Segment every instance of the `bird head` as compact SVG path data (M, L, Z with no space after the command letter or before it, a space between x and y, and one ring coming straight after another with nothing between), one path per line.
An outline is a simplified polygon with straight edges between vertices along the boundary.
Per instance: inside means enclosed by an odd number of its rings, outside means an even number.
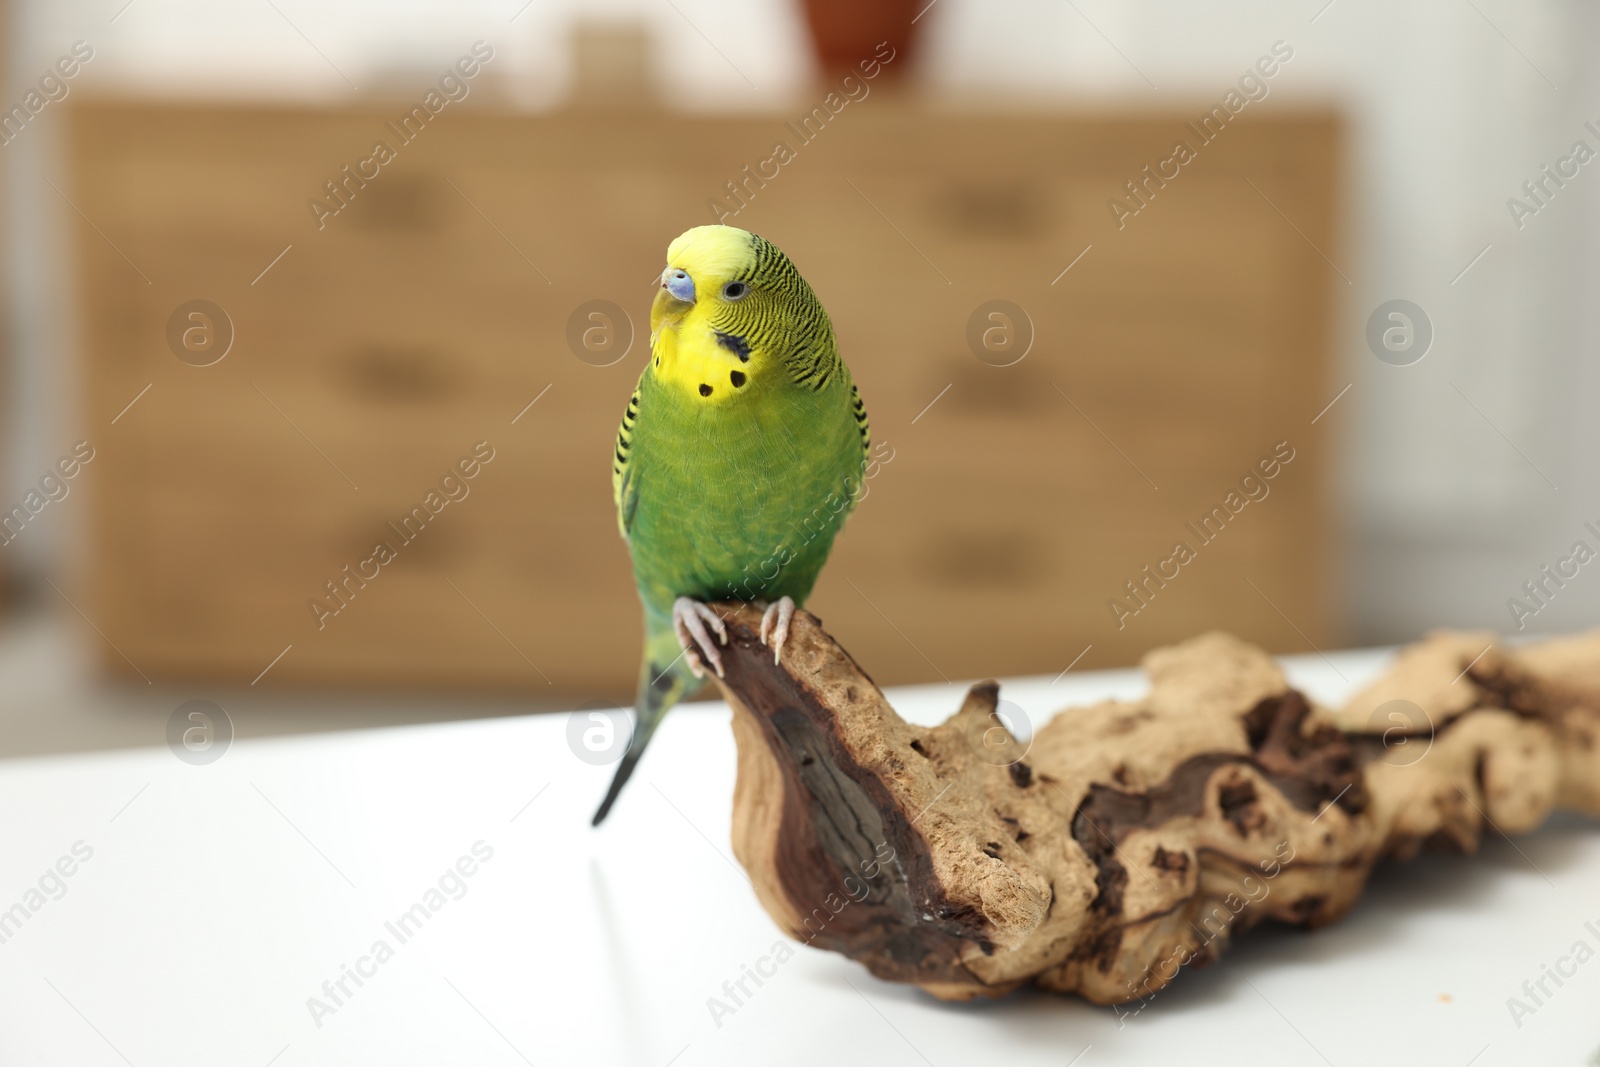
M762 240L745 230L723 225L705 225L689 229L671 243L651 313L652 331L676 327L692 322L712 323L727 316L732 306L750 298L757 257L757 242Z
M832 349L831 326L818 300L785 255L770 242L747 231L722 224L691 228L672 242L651 311L652 373L656 379L713 404L761 392L790 378L788 374L769 374L799 353Z

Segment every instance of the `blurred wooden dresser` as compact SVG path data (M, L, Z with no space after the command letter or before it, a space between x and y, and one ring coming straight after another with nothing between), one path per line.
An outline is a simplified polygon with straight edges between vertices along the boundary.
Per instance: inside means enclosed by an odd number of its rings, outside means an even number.
M850 107L803 145L784 116L720 118L620 111L524 114L459 104L444 111L319 225L308 203L368 156L406 105L326 110L74 100L70 185L80 283L93 521L85 613L143 673L248 683L273 663L261 684L500 687L563 699L631 699L640 622L608 482L614 429L648 352L648 306L668 242L741 182L749 202L730 222L769 236L789 253L827 305L881 442L892 452L838 543L811 606L882 684L1061 671L1089 645L1082 667L1128 664L1150 647L1218 627L1288 652L1338 639L1329 593L1328 418L1312 421L1342 386L1329 369L1338 243L1339 125L1329 114L1243 114L1119 227L1107 202L1170 153L1189 116L939 112L884 91ZM1009 367L976 358L968 321L989 300L1011 301L1032 321L1032 349ZM175 312L199 299L222 309L234 336L221 361L180 360L168 338ZM573 354L574 312L607 300L631 316L632 347L615 363ZM1284 440L1296 457L1203 548L1188 530ZM390 531L482 440L495 456L409 545ZM1142 576L1187 538L1197 555L1159 588ZM796 155L763 185L743 181L782 139ZM397 556L360 585L345 581L383 540ZM1120 621L1108 603L1142 581L1149 605ZM347 591L347 607L320 620L310 601L337 606L328 583Z

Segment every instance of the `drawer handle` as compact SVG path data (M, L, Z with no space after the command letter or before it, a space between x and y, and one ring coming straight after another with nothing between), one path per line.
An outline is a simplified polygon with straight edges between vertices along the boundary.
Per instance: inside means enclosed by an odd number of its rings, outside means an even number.
M955 183L946 188L939 198L940 213L951 231L968 237L1021 239L1043 237L1042 213L1033 187L1023 183Z
M460 369L442 354L432 350L373 347L356 352L342 360L341 377L351 390L375 401L408 403L435 402L449 398L456 392L461 376Z

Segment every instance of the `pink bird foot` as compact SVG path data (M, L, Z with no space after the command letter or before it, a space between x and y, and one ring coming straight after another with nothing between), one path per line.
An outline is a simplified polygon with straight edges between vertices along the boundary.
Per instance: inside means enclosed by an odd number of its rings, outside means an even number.
M769 628L772 634L771 646L774 652L774 664L780 663L782 650L787 638L792 617L796 608L794 601L787 595L767 607L763 616L760 629L760 637L763 644L768 644Z
M705 665L709 663L719 678L724 676L722 661L716 642L711 635L713 631L725 646L728 641L727 632L722 619L706 604L688 597L680 597L675 600L672 611L672 618L675 631L693 672L698 677L705 677Z

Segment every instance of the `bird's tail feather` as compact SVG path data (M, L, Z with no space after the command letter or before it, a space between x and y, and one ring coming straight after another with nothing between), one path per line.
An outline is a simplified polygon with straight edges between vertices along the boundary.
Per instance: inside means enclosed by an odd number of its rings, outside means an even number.
M694 675L669 620L659 623L652 619L647 625L647 632L636 697L634 729L627 749L618 765L608 791L592 819L592 825L597 826L603 821L636 767L656 728L668 710L699 687L702 680Z

